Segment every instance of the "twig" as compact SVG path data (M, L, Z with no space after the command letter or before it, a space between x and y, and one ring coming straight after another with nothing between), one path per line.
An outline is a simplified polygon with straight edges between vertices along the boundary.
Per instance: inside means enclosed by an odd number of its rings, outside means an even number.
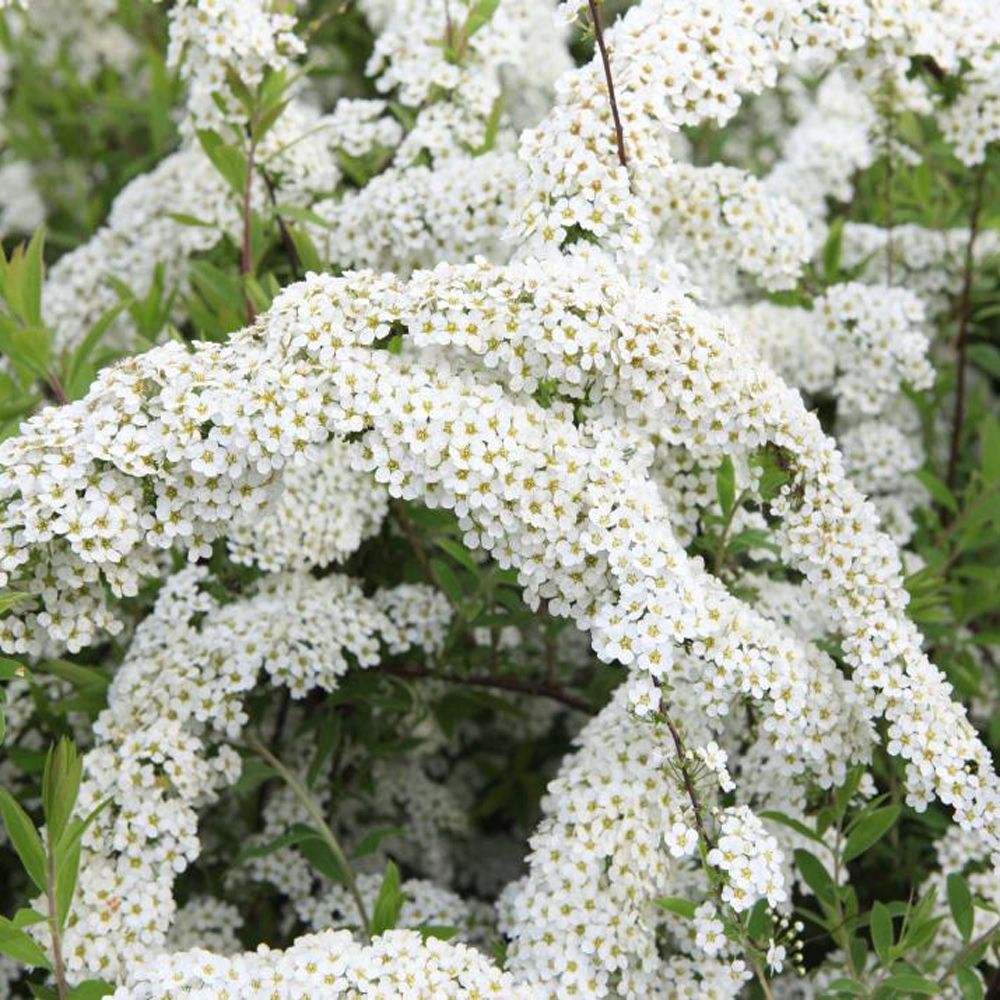
M670 732L675 748L678 760L677 768L680 772L685 791L691 803L698 832L703 843L708 847L713 846L713 842L707 832L703 819L703 809L692 778L687 766L686 750L681 736L675 724L667 712L661 708L660 713Z
M48 914L53 960L53 974L55 978L59 1000L66 1000L69 996L69 989L66 978L59 924L58 904L55 896L56 882L56 872L54 850L49 844L47 862L48 869L47 874L46 894L48 909Z
M1000 929L1000 919L993 924L982 934L965 945L954 957L938 980L938 984L943 986L953 973L961 966L965 959L989 941Z
M53 373L49 373L47 381L50 389L59 405L66 405L69 401L67 395L58 376Z
M624 134L616 98L609 57L604 38L603 29L599 6L599 0L589 0L589 7L594 27L596 41L602 60L616 136L618 160L622 166L627 166L627 158L624 143Z
M956 339L957 371L951 435L946 481L949 489L954 489L964 417L966 381L966 347L972 308L972 289L974 265L974 247L978 232L984 192L987 160L984 158L977 171L973 200L970 210L969 227L969 238L966 246L963 279L958 308L959 327Z
M255 736L251 736L247 741L248 746L271 766L282 778L306 810L317 827L317 831L330 849L334 856L343 874L359 915L366 940L370 940L370 922L364 902L360 894L354 874L349 862L333 833L309 792L289 769Z
M242 221L241 272L244 278L252 274L252 252L251 241L252 219L252 186L254 174L256 143L251 139L248 149L245 185L243 194ZM256 315L252 302L248 293L244 291L247 313L247 323L253 323Z
M279 230L283 247L293 271L293 275L297 278L302 275L302 267L300 259L286 222L283 216L275 210L275 217ZM262 169L260 173L273 209L277 209L277 201L275 187L269 175Z
M554 684L548 683L539 683L509 675L465 675L439 672L419 667L403 666L390 666L379 668L382 672L406 679L432 679L454 684L502 690L536 696L552 700L589 715L594 713L594 708L588 701Z

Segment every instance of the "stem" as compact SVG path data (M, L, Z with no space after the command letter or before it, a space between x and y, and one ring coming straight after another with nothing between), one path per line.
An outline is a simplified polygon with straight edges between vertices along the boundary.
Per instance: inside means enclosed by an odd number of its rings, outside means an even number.
M251 736L247 741L248 746L271 766L282 778L306 810L324 841L330 849L343 873L360 918L365 939L370 942L370 923L365 905L358 889L355 877L349 862L333 833L309 792L290 770L255 736Z
M241 274L245 277L252 274L252 256L251 239L252 217L252 185L254 173L256 146L255 142L251 140L248 149L246 173L242 207L242 235L241 258ZM246 304L248 323L253 323L256 315L249 295L245 291L244 296Z
M61 382L57 375L51 372L48 376L48 384L59 405L66 405L69 401Z
M987 162L985 158L977 171L973 198L969 219L969 238L966 246L962 286L958 307L959 326L956 339L957 361L957 372L950 445L946 481L949 488L954 489L964 418L966 382L966 348L972 309L972 288L974 264L974 247L978 232L983 200Z
M57 902L55 897L56 871L54 854L50 846L48 853L47 862L46 896L48 907L48 919L51 941L53 960L53 974L55 978L59 1000L66 1000L69 996L69 989L66 979L61 940Z
M755 958L751 958L751 964L759 984L765 997L768 1000L773 1000L773 993L761 962Z
M616 136L617 152L619 163L623 166L627 166L627 158L624 143L624 134L616 98L609 57L604 38L603 29L599 6L599 0L589 0L589 7L595 31L595 38L602 60Z
M293 274L297 279L302 276L302 267L300 259L286 222L283 216L275 211L275 217L279 230L284 250L292 269ZM273 208L277 209L277 201L275 187L270 177L264 170L260 171L270 201Z
M1000 919L982 934L965 945L954 957L938 981L939 985L943 986L951 975L964 963L965 959L989 941L1000 929Z
M886 282L889 287L893 285L894 274L893 270L894 266L893 257L894 252L893 237L894 219L892 197L892 188L894 177L894 168L892 142L893 138L892 99L890 95L885 111L886 167L884 190L886 221Z
M594 707L586 700L554 684L548 683L538 683L508 675L474 676L437 672L419 667L402 666L380 668L382 672L405 679L433 679L455 684L509 691L545 698L590 715L594 713Z
M678 769L680 770L685 791L692 805L696 826L700 837L704 844L710 848L714 845L706 830L703 820L703 812L699 797L687 765L686 749L679 731L667 712L661 708L660 713L670 732L678 758Z

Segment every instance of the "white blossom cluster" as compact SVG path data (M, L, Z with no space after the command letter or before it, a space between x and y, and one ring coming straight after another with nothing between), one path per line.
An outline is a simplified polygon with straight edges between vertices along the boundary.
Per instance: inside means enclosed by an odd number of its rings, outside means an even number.
M369 668L379 663L384 646L401 652L444 631L451 608L444 607L445 622L432 626L424 588L413 585L386 602L386 613L351 580L336 575L317 580L307 575L279 574L262 578L252 596L223 606L205 589L211 582L204 567L190 567L168 580L152 613L140 625L109 692L109 706L94 725L97 745L85 755L80 810L84 814L104 799L111 800L87 833L79 896L64 938L68 970L116 977L149 952L161 951L174 916L173 881L199 855L198 810L239 777L240 759L228 742L238 738L249 719L242 703L263 672L273 684L286 686L294 699L315 688L333 691L350 664ZM425 623L415 639L412 621Z
M306 276L226 344L167 344L102 371L83 400L42 410L0 447L0 584L29 595L0 620L0 649L20 656L83 649L125 629L121 607L178 552L194 565L171 576L132 639L87 752L81 810L111 798L90 831L64 950L70 974L118 981L117 997L737 997L751 972L724 936L723 911L786 903L794 835L766 828L753 809L803 813L808 780L828 789L870 754L884 719L887 750L905 760L907 802L919 810L938 797L962 829L941 847L942 871L1000 852L1000 791L989 755L907 616L900 550L921 493L909 480L923 460L900 389L931 385L924 303L909 289L859 281L830 286L807 310L745 300L745 283L706 290L702 302L738 302L719 312L700 307L676 286L686 273L741 272L771 290L793 287L823 228L827 198L845 199L853 171L872 163L877 116L864 74L828 76L763 182L736 168L679 163L672 134L682 125L727 121L792 58L831 61L839 50L871 55L872 73L893 75L903 103L919 107L924 92L906 79L916 54L980 74L947 110L973 164L992 138L993 61L981 55L1000 35L987 0L710 5L678 0L643 0L606 31L623 132L616 134L601 57L560 77L551 112L512 143L568 61L551 4L512 0L467 34L475 5L457 0L362 0L378 36L369 70L385 101L340 101L329 115L295 100L259 150L284 195L316 206L311 229L334 265L386 269ZM380 531L392 498L453 510L467 545L516 570L527 602L588 631L598 658L623 665L628 680L584 731L545 796L525 875L500 896L499 925L511 941L504 972L477 950L398 929L361 943L347 890L323 888L291 851L254 859L247 872L286 893L294 916L318 930L284 949L237 954L238 913L217 899L176 910L174 881L201 853L197 815L240 773L235 741L250 722L245 699L263 677L297 699L417 646L434 657L445 647L453 610L445 595L418 583L368 593L348 577L316 575ZM190 145L124 190L99 235L53 267L45 291L46 315L64 344L74 344L119 298L110 274L142 294L161 265L182 289L189 258L237 231L240 210L204 155ZM184 0L171 10L171 57L188 83L187 127L239 122L211 98L226 91L225 61L252 84L303 52L284 4ZM741 501L728 526L755 529L801 584L757 574L740 579L687 548L706 514L719 515L716 476L730 458ZM382 795L410 811L418 845L460 825L463 811L415 757L375 771ZM846 227L847 262L876 250L932 274L918 292L944 295L940 261L950 235ZM401 925L453 924L480 942L485 910L433 881L408 879ZM204 564L225 545L232 560L267 572L235 600L221 599ZM336 155L387 154L389 167L357 191L345 185ZM789 384L837 403L836 445ZM763 453L788 475L777 499L763 500L753 461ZM655 904L672 893L701 902L687 927ZM269 834L295 814L286 792L266 812ZM705 778L700 804L677 776L689 764ZM992 869L975 882L984 900L998 899ZM406 129L389 114L390 99L416 112ZM366 872L359 883L370 907L382 883ZM771 940L766 963L780 971L787 947ZM720 887L717 900L699 863L699 843ZM846 671L824 650L821 639L839 639ZM429 853L427 867L450 875L449 860ZM693 749L681 755L675 721Z
M283 479L280 495L269 511L262 517L233 526L226 539L231 558L238 563L257 566L268 571L299 570L342 562L360 547L363 541L377 533L388 510L387 493L369 478L354 471L350 462L351 446L335 439L325 446L315 462L289 470Z
M466 899L425 879L407 879L401 885L404 901L395 926L406 929L435 928L453 928L456 933L454 940L475 944L481 942L493 919L490 906ZM333 886L298 907L306 923L319 930L332 926L358 929L359 920L356 905L349 891L344 886ZM371 873L357 876L357 888L369 914L373 911L383 880L383 875Z
M953 145L960 160L967 165L974 166L984 162L986 155L986 147L1000 139L1000 94L997 89L1000 84L1000 55L995 51L977 62L966 84L965 90L949 105L941 110L939 117L944 135Z
M387 277L318 278L285 291L268 316L269 331L253 328L227 345L186 353L168 345L102 375L88 399L40 416L0 449L0 462L13 472L6 499L8 532L30 522L47 548L12 547L2 565L33 593L55 559L81 566L84 576L57 583L74 628L95 629L106 614L88 582L100 571L113 587L128 588L137 558L181 538L195 557L234 515L259 511L277 468L299 455L307 459L326 432L317 415L342 432L368 429L364 463L394 494L452 505L468 526L466 542L488 547L502 563L515 562L526 589L594 631L596 652L656 677L670 674L674 643L690 637L708 654L713 672L701 680L707 706L735 686L768 704L770 736L819 769L820 780L834 781L855 755L849 743L862 737L847 690L824 653L797 644L726 594L675 542L659 498L642 471L650 457L637 438L634 456L622 455L620 414L654 422L661 436L704 456L771 443L795 455L798 485L772 506L783 522L776 536L785 556L823 590L847 632L845 643L857 693L897 687L895 698L864 696L870 712L885 710L908 737L896 745L911 755L910 734L931 724L949 735L946 747L927 746L929 770L909 768L916 802L936 787L951 801L956 793L950 762L981 759L982 750L902 615L905 599L893 544L876 531L874 513L843 479L838 455L799 400L709 316L665 294L637 293L609 265L597 282L598 257L548 263L544 285L537 266L511 270L508 286L485 263L452 269L457 289L449 293L445 267L414 276L409 308ZM592 375L590 407L605 415L578 428L532 403L505 399L501 388L350 346L372 342L406 319L417 344L446 335L454 350L506 363L508 385L522 392L546 376L571 398L583 396L584 371ZM102 488L51 495L44 477L45 455L86 472L88 455L112 462ZM545 302L561 284L575 310L596 310L592 323L545 320L534 330L522 300L534 284ZM94 539L87 511L108 506L106 489L129 498L107 540ZM493 322L491 338L479 331L482 291L521 314L520 328ZM961 817L979 823L991 793L964 768ZM7 629L52 631L51 612L27 608ZM470 304L451 319L433 303L462 289ZM884 616L892 625L892 644L867 623ZM136 456L124 447L141 425L148 427ZM79 522L59 514L69 501L83 504ZM455 325L454 332L424 333L429 322ZM534 354L508 348L527 333ZM188 429L172 415L194 406ZM497 479L496 469L509 469L527 479ZM822 699L808 688L817 683L833 688Z
M797 208L788 199L768 193L760 181L743 171L718 163L705 168L675 162L655 179L645 200L658 230L658 238L670 241L681 259L710 260L714 266L737 271L756 277L764 289L777 290L794 286L804 263L812 253L806 222Z
M671 861L668 838L675 824L688 828L690 807L664 758L663 748L670 740L665 724L643 724L627 710L624 688L580 734L578 752L566 762L543 800L544 819L530 841L529 876L507 888L498 903L501 927L511 939L506 962L514 975L539 983L547 997L639 996L653 998L688 996L735 997L747 975L743 963L691 961L682 952L664 959L657 948L657 936L667 916L654 901L689 881L690 862ZM752 891L740 883L741 872L732 883L739 891ZM684 717L697 725L694 706Z
M179 68L188 90L186 123L193 129L214 128L227 121L240 123L241 111L227 83L226 70L228 64L251 90L264 79L265 70L282 70L305 51L304 44L295 32L295 16L282 11L282 4L271 0L181 0L171 8L168 64Z
M282 952L262 946L256 951L228 957L200 949L151 958L135 969L131 984L117 988L113 1000L163 1000L181 995L211 997L221 1000L265 1000L276 996L342 998L411 998L415 1000L469 1000L493 996L519 1000L538 1000L539 995L531 986L518 984L510 974L499 971L483 954L468 945L447 943L432 937L425 940L414 930L391 930L366 945L356 943L349 932L328 930L298 938L292 946Z

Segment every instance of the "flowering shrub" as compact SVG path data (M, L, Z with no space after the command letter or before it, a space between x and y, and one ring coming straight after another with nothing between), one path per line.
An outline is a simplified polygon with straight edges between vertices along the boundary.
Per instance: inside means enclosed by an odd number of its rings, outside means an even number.
M0 0L0 885L0 996L159 998L871 998L1000 996L1000 675L1000 221L992 208L1000 186L1000 14L989 0L733 0L298 0Z

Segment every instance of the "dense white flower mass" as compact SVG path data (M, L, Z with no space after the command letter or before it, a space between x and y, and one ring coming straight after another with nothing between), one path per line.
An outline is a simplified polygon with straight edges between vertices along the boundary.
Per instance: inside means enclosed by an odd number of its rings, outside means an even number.
M38 669L1 687L8 738L39 772L40 723L76 733L84 768L75 815L86 818L78 882L66 918L36 877L24 933L62 985L102 978L121 1000L176 997L736 999L755 978L764 995L815 996L838 976L882 988L880 928L800 853L846 887L852 835L904 806L941 828L931 910L956 924L926 948L927 970L946 979L965 942L948 875L964 871L982 917L1000 902L1000 787L989 746L961 699L987 701L996 687L968 680L967 661L995 668L994 620L976 630L977 601L946 579L973 527L994 517L988 283L998 239L985 220L986 165L1000 133L1000 16L988 0L635 1L622 7L569 0L364 0L334 12L277 0L180 0L157 14L180 94L171 153L115 193L107 219L18 291L20 255L0 270L0 347L39 331L52 341L36 368L6 358L0 379L26 381L34 410L0 446L0 651ZM30 229L48 209L28 157L0 163L0 236ZM933 215L920 157L939 145L983 183ZM128 77L138 49L110 42L87 63L64 38L46 58L93 82ZM822 969L808 976L793 910L810 893L836 930ZM228 326L205 332L193 290L206 275L236 302ZM121 357L68 395L58 377L95 343ZM963 495L954 475L964 408L985 423ZM10 11L12 39L45 29L52 3L36 0L37 12ZM143 344L141 301L160 294L165 319ZM899 201L873 220L858 208L875 188ZM0 764L35 812L38 782ZM252 106L271 87L281 90L264 131ZM935 433L952 429L943 476L937 482ZM963 625L955 644L934 625L947 610ZM971 340L983 372L964 381Z

